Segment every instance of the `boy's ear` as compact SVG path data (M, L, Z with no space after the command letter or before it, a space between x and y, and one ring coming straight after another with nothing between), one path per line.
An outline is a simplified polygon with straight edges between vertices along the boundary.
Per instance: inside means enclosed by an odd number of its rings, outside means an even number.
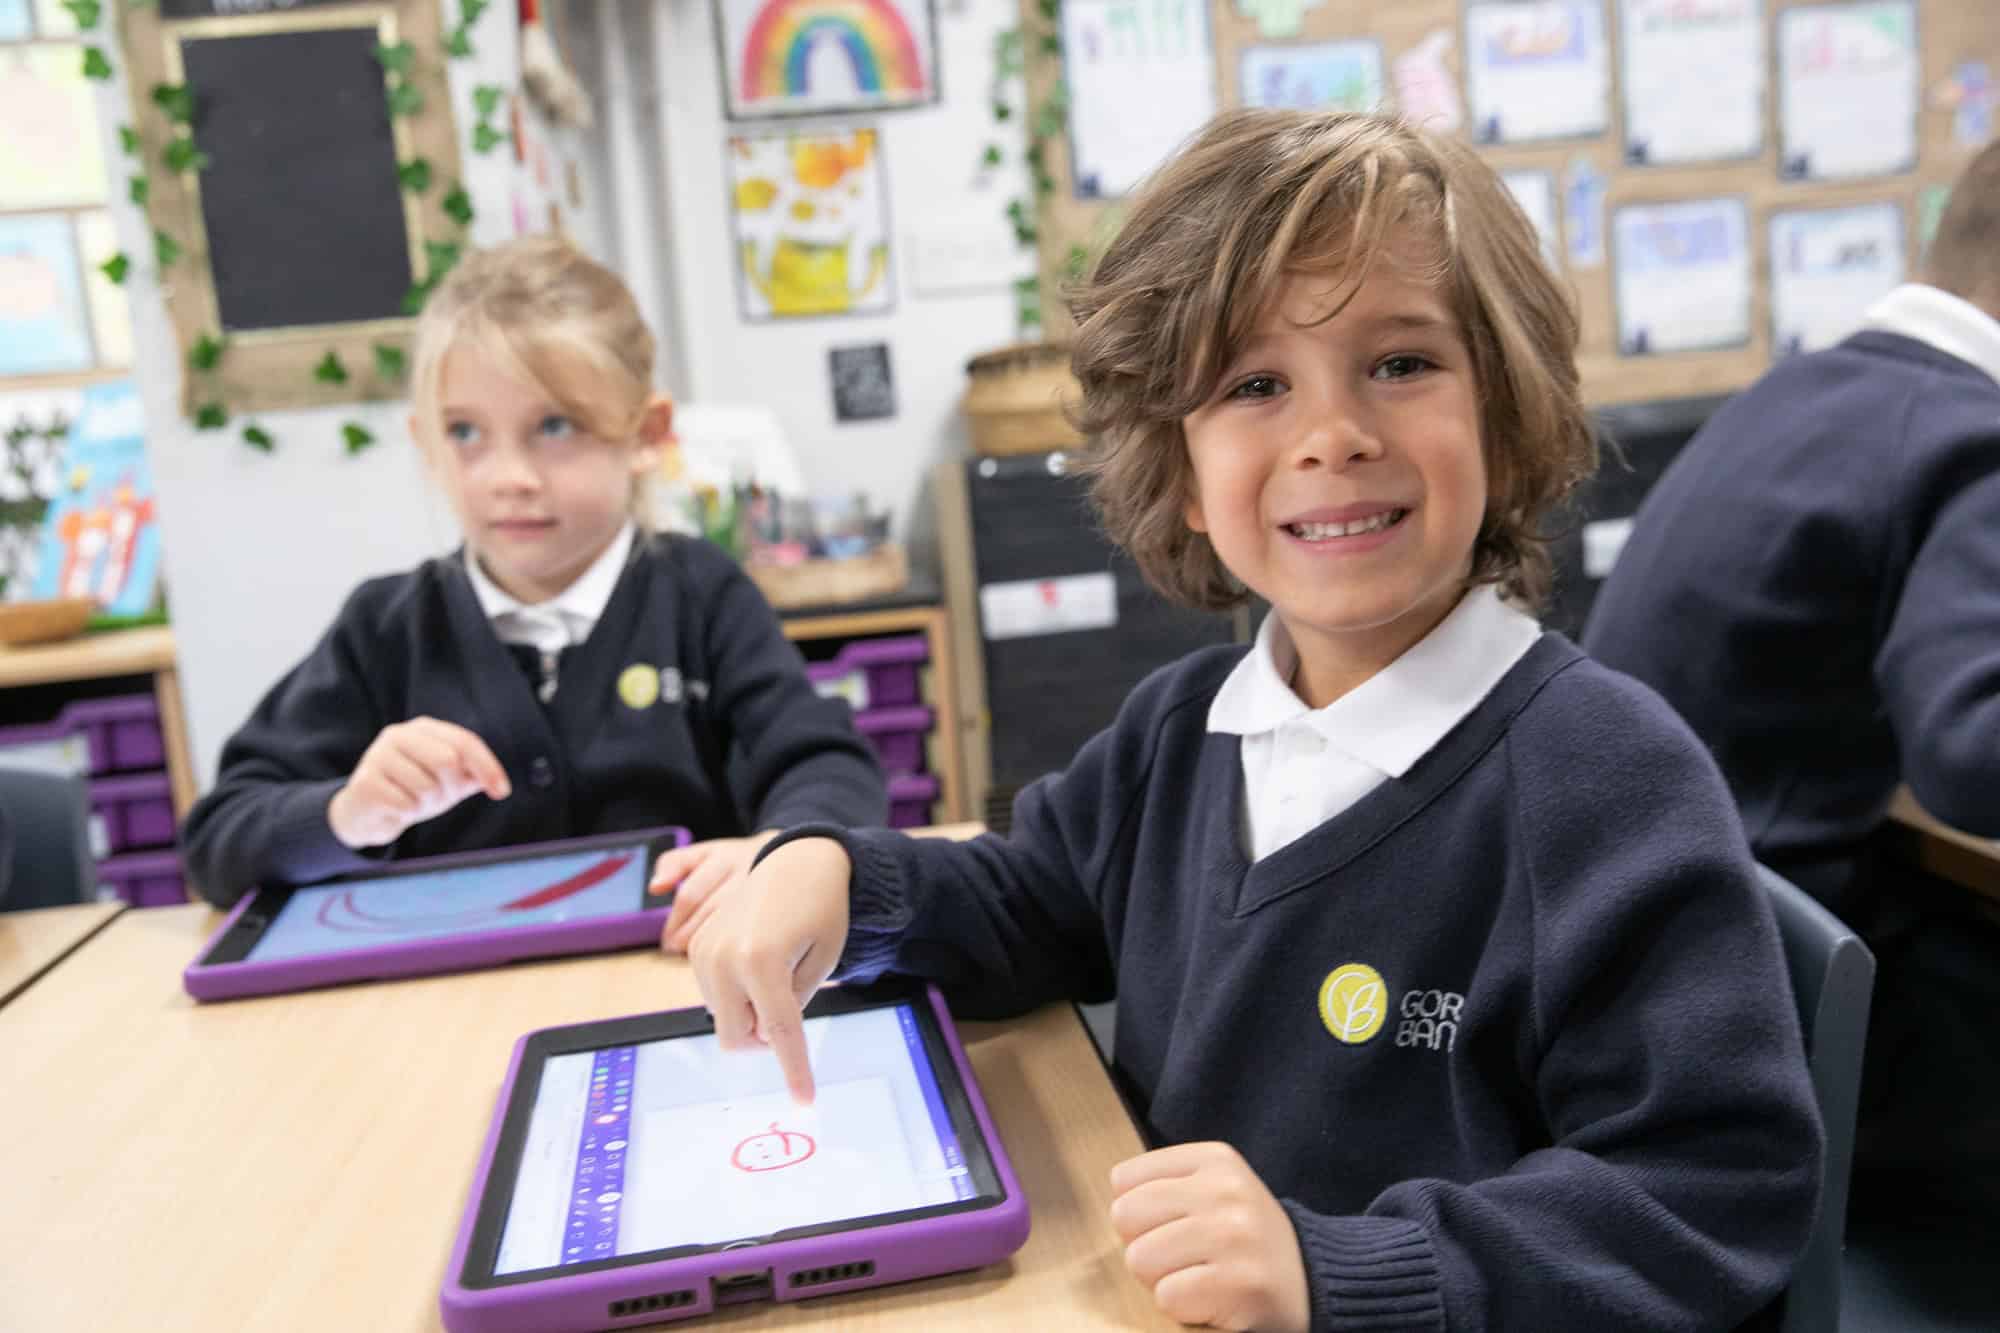
M1208 530L1204 513L1198 493L1190 486L1184 505L1184 517L1189 529L1197 533L1207 534Z

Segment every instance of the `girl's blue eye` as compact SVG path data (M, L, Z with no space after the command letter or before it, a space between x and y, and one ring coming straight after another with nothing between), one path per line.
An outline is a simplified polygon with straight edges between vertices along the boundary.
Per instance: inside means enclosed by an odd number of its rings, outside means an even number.
M1280 391L1280 381L1273 375L1255 375L1243 381L1230 391L1229 397L1239 399L1259 399L1271 397Z
M469 422L455 421L447 423L444 434L453 444L468 445L477 441L479 434L478 427Z
M567 417L559 414L550 414L541 421L539 431L543 436L553 439L565 439L575 433L574 423Z
M1391 380L1408 378L1435 366L1428 358L1414 354L1396 354L1386 358L1377 365L1373 373L1373 378Z

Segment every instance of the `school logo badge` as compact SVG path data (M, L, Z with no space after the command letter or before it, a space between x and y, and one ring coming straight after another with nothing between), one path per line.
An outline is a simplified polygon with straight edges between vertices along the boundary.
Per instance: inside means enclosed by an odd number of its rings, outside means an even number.
M1336 1039L1346 1044L1359 1045L1371 1040L1382 1028L1387 1015L1386 988L1382 976L1366 963L1346 963L1332 970L1325 978L1319 991L1318 1008L1323 1024Z
M661 694L661 672L650 664L636 663L627 667L619 676L617 682L617 691L620 698L630 709L643 710L653 705Z

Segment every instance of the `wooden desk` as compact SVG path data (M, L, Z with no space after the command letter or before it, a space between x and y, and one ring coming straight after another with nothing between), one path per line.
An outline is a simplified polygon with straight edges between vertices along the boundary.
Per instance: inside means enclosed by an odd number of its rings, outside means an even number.
M198 795L190 753L185 714L178 679L174 633L168 626L150 626L88 635L58 643L16 648L0 647L0 688L135 675L151 675L158 706L176 819L183 817Z
M645 951L199 1007L182 993L179 974L220 916L195 906L128 911L0 1014L7 1083L0 1099L0 1328L189 1330L428 1330L440 1327L436 1295L512 1042L529 1029L695 1003L698 993L684 961ZM869 1331L1173 1328L1126 1270L1108 1219L1110 1166L1142 1149L1073 1009L1057 1005L1010 1024L966 1024L967 1049L1034 1212L1030 1239L1008 1264L904 1286L792 1304L737 1307L694 1327L851 1329Z
M1943 824L1921 807L1906 786L1897 790L1889 809L1889 835L1892 847L1905 859L1936 876L1976 891L1994 904L2000 904L2000 841L1968 834Z
M0 1006L13 998L125 908L122 903L91 903L0 913Z

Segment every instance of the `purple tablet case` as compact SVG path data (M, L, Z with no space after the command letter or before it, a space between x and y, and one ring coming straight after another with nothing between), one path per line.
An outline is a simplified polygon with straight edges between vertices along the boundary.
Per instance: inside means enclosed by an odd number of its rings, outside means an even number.
M615 950L657 941L671 905L616 916L470 932L455 936L401 941L339 953L203 966L201 962L232 927L256 896L247 892L218 927L183 974L184 988L193 998L204 1001L291 992L325 985L476 969L522 959ZM614 837L604 836L522 845L523 856L542 856L591 847L652 840L671 832L679 845L687 845L691 836L685 828L654 828ZM490 850L388 863L395 872L429 872L493 860Z
M461 1286L466 1259L511 1095L531 1033L517 1040L481 1153L440 1296L443 1323L450 1333L556 1333L619 1328L696 1317L731 1302L726 1289L718 1302L716 1281L738 1274L770 1272L770 1299L790 1301L945 1274L999 1262L1019 1248L1029 1236L1029 1209L940 992L927 985L929 1001L990 1154L1005 1197L996 1205L976 1210L841 1231L732 1250L479 1289Z

